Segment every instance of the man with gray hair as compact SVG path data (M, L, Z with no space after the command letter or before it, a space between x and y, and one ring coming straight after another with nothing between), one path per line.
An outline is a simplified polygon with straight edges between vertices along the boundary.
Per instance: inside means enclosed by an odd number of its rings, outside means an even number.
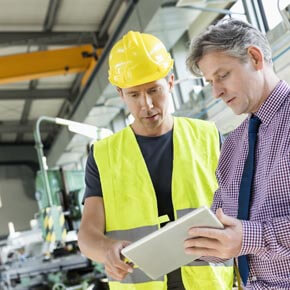
M211 26L203 33L192 41L187 64L190 71L196 75L203 75L212 87L212 92L215 98L221 99L238 115L247 112L248 116L240 126L230 133L223 146L216 174L219 182L219 187L215 194L212 208L219 219L224 225L224 229L193 228L189 230L190 238L185 243L185 251L189 254L202 256L206 260L213 260L235 258L239 270L237 274L241 279L245 288L254 289L290 289L290 148L290 86L284 81L279 80L273 69L270 46L265 36L251 25L238 20L228 19Z

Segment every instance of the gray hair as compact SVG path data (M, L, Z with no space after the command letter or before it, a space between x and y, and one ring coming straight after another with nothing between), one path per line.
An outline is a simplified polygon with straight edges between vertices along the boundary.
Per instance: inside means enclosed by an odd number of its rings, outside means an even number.
M200 34L197 38L191 41L189 55L186 61L187 69L193 74L197 76L201 76L201 74L198 63L205 54L209 52L216 51L224 52L228 55L238 58L243 62L247 62L248 58L247 51L247 47L254 46L260 48L264 55L264 59L267 63L272 64L272 52L267 38L258 30L249 24L239 20L233 19L225 19L218 22L214 25L209 26L206 31Z

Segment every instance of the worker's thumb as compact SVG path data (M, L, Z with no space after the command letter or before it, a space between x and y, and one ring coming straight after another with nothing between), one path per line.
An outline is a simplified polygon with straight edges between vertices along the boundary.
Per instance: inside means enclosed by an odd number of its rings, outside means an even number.
M233 218L227 215L225 215L222 209L223 208L218 208L216 212L216 215L217 217L223 225L230 226L235 224L236 223L236 219Z
M124 248L131 244L132 242L124 240L122 242L122 247Z

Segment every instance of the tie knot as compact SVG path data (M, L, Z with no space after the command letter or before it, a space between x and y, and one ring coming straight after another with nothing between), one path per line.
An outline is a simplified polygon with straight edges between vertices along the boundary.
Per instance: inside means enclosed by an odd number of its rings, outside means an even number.
M257 116L253 115L252 116L250 119L249 123L249 127L248 132L251 133L257 133L260 125L261 123L261 121Z

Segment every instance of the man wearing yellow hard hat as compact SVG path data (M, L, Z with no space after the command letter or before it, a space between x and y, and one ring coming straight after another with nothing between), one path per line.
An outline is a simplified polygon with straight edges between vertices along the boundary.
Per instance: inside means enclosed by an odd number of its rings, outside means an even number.
M126 245L158 229L167 221L176 219L195 208L206 205L210 207L217 185L215 174L220 148L218 131L213 124L205 121L174 117L169 114L169 102L174 83L174 76L170 72L173 66L173 60L161 41L153 35L130 31L119 40L111 50L109 60L109 80L113 84L134 118L134 123L110 137L95 143L88 159L86 170L86 187L84 209L79 235L79 245L82 252L92 260L103 263L109 278L110 289L126 290L207 289L232 289L233 267L222 264L211 265L205 262L194 262L154 281L149 279L140 269L136 269L123 261L120 252Z

